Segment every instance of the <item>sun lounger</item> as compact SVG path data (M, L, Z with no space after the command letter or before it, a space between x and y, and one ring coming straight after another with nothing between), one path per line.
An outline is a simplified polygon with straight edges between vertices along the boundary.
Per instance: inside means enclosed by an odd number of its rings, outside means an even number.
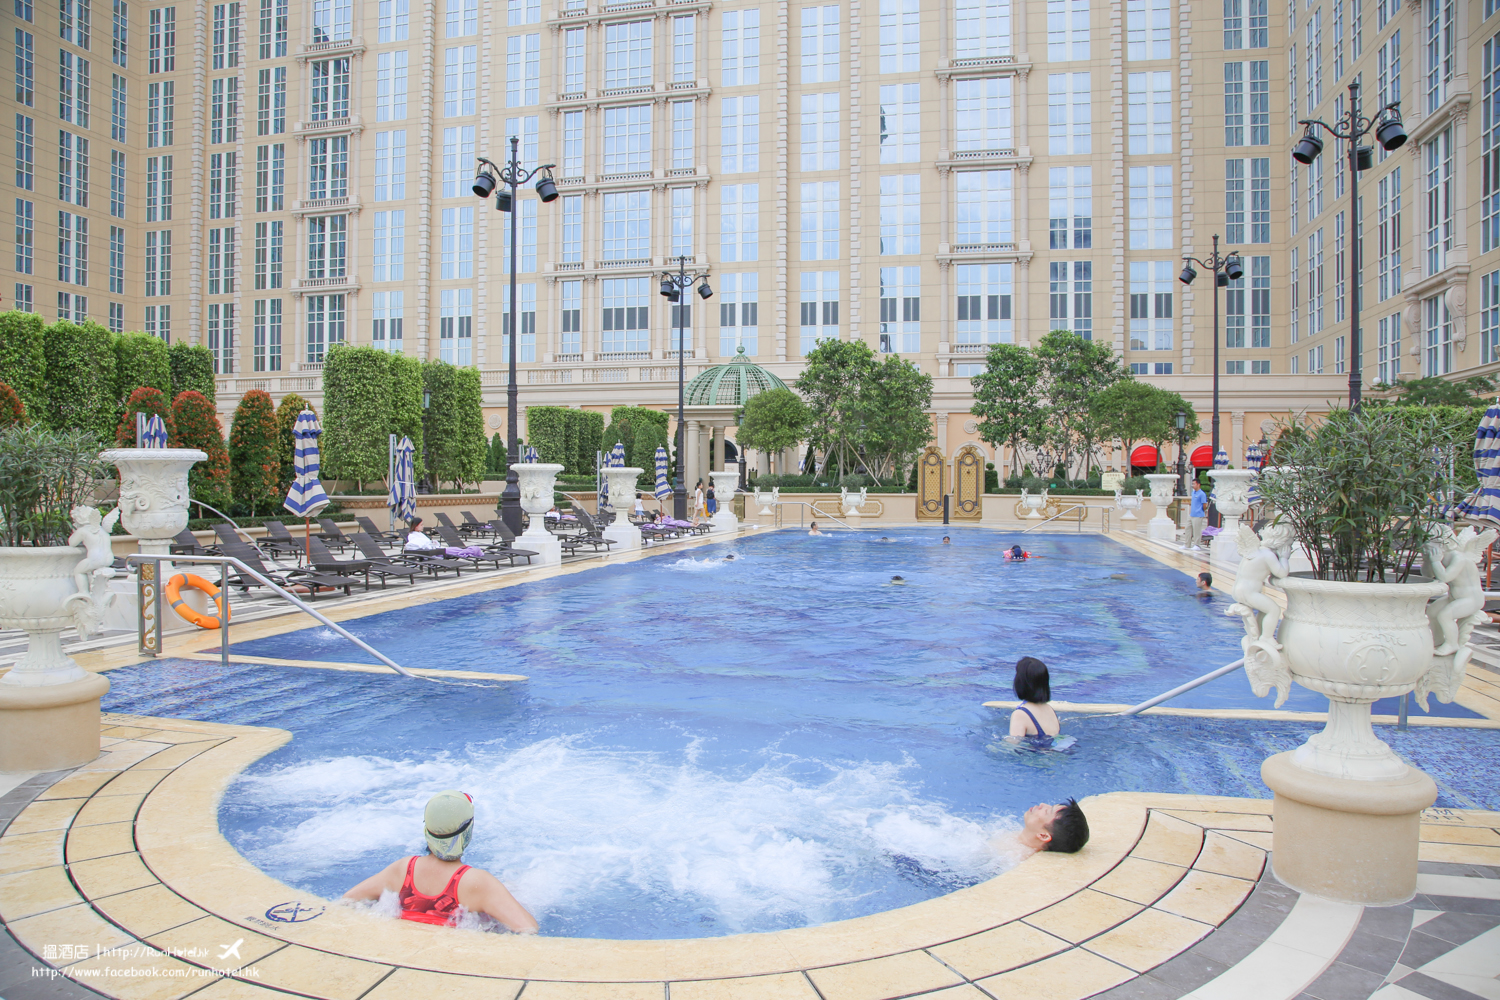
M347 597L350 592L352 583L345 577L323 574L300 569L284 570L274 570L264 565L258 552L246 542L223 545L223 554L235 558L277 585L289 590L299 586L307 589L310 596L315 596L319 588L342 589ZM265 585L258 580L232 567L230 583L244 591Z

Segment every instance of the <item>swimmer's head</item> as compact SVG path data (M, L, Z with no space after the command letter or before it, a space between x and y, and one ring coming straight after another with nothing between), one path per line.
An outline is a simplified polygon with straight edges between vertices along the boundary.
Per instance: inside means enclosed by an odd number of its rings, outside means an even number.
M1042 845L1040 850L1064 853L1075 853L1087 843L1089 836L1088 822L1075 799L1070 798L1067 802L1057 804L1043 803L1028 809L1023 818L1023 835Z
M724 561L732 561L735 559L735 555L731 553L732 554L728 554L724 557Z
M1211 589L1213 582L1212 574L1208 572L1200 572L1197 576L1199 589L1205 591Z
M905 582L904 577L896 575L891 578L890 582L893 584L904 584Z
M942 544L951 544L950 536L943 536L942 540Z
M474 811L471 798L467 793L449 790L437 793L429 800L424 813L424 834L430 853L441 860L456 861L461 857L469 845L473 832Z

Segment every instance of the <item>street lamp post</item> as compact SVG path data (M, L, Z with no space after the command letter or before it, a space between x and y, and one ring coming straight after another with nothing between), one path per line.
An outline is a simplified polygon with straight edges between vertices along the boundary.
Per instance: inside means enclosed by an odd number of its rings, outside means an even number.
M518 157L519 137L512 136L509 162L502 168L483 156L476 159L482 166L472 186L473 193L483 199L495 193L496 210L508 212L511 217L511 246L509 271L510 301L508 330L507 431L507 475L501 503L501 520L513 534L520 535L523 530L518 475L511 466L518 460L518 439L517 328L518 187L540 174L534 187L541 202L550 203L558 198L551 171L555 164L543 164L529 171L522 169Z
M1174 422L1178 436L1177 474L1179 481L1179 489L1182 495L1187 496L1186 486L1187 482L1185 464L1185 440L1186 413L1180 410L1175 413Z
M698 295L705 301L714 294L707 280L707 272L691 275L686 272L687 256L678 256L679 268L677 272L663 272L660 284L660 294L671 303L679 305L677 328L677 349L679 364L679 390L676 443L676 472L674 488L674 519L686 520L686 490L684 474L686 435L685 418L685 347L684 330L686 323L687 306L681 304L682 295L696 283Z
M1335 138L1348 141L1347 159L1350 170L1350 188L1351 252L1346 263L1346 293L1351 320L1350 339L1349 405L1351 410L1359 410L1362 391L1362 365L1361 332L1359 322L1360 296L1356 282L1360 264L1360 229L1358 191L1358 176L1361 171L1371 168L1374 160L1372 147L1359 145L1359 140L1374 130L1376 139L1387 152L1406 144L1408 136L1401 122L1398 101L1393 101L1378 110L1373 119L1361 117L1359 107L1360 84L1357 80L1348 84L1349 110L1331 126L1319 120L1301 120L1297 123L1305 126L1304 135L1296 142L1291 155L1296 162L1305 165L1311 164L1321 152L1323 143L1317 129L1324 129Z
M1197 274L1192 265L1196 263L1214 274L1214 286L1211 293L1213 301L1213 345L1212 408L1211 429L1213 454L1217 457L1220 447L1220 359L1219 288L1228 286L1231 281L1242 279L1244 273L1242 261L1238 253L1233 250L1221 256L1218 246L1219 235L1215 233L1212 237L1212 253L1206 260L1184 255L1184 267L1178 278L1185 285L1191 285Z

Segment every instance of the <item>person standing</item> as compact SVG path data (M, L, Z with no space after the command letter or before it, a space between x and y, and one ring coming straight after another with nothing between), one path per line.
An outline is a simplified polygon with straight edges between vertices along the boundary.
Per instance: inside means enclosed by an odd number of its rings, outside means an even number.
M713 486L711 484L706 487L706 506L707 514L711 517L717 513L717 503Z
M704 517L705 505L704 484L702 478L696 482L694 493L694 517Z
M1191 497L1189 541L1188 548L1195 550L1201 549L1200 543L1202 532L1206 524L1206 512L1207 496L1198 480L1194 479Z

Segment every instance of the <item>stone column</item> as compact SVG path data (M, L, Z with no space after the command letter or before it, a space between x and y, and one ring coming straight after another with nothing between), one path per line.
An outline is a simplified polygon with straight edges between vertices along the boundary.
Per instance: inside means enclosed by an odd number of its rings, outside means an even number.
M758 476L763 476L771 474L771 458L770 454L764 451L758 449L756 459L756 468Z
M1241 411L1236 411L1231 414L1231 449L1229 453L1229 463L1237 469L1245 469L1245 454L1244 425L1245 413Z
M688 485L690 491L697 480L702 479L706 486L711 459L710 448L712 442L710 425L700 422L696 424L698 437L697 446L697 462L693 479Z
M715 425L712 429L712 444L710 472L724 471L724 452L725 430L723 426Z
M690 505L693 486L698 475L699 457L699 426L697 422L689 420L686 424L686 431L684 435L684 447L685 455L679 457L680 466L684 487L687 492Z

